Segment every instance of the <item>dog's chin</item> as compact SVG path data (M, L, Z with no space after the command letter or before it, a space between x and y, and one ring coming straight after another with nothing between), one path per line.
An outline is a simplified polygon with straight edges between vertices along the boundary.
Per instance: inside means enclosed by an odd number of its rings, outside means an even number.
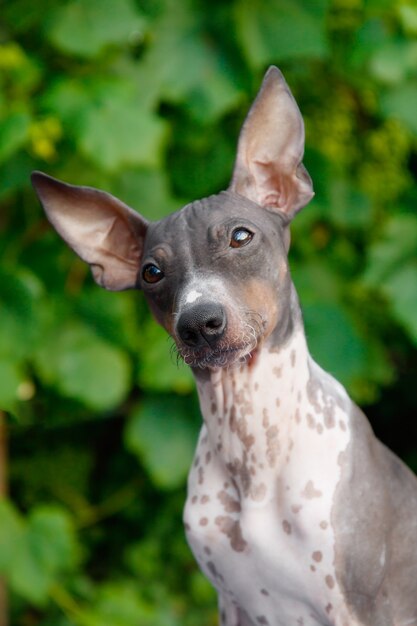
M186 364L194 368L207 369L214 370L224 368L228 368L245 365L251 365L254 361L256 357L257 351L256 345L249 345L232 347L232 346L222 349L211 349L209 348L201 350L180 349L179 351L182 358Z

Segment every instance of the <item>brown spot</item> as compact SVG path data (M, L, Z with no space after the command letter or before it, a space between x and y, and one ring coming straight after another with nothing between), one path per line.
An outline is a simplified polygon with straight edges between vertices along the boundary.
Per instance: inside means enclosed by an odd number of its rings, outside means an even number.
M262 424L265 429L267 429L269 426L269 414L267 408L263 408L263 417Z
M211 404L211 414L214 415L216 413L217 409L216 403L213 401Z
M330 613L333 609L333 605L330 603L329 602L325 608L327 614L331 614Z
M191 503L194 504L197 502L198 498L195 494L191 499Z
M332 397L326 403L323 410L324 416L324 422L326 427L330 429L334 427L335 425L335 403Z
M204 553L205 551L206 555L210 556L212 552L210 548L207 546L204 547Z
M269 596L270 595L267 589L264 588L260 590L260 593L265 596Z
M273 373L277 378L281 378L282 374L282 367L274 367L273 369Z
M210 463L211 459L211 453L209 450L206 454L205 459L205 463L208 464Z
M327 529L328 525L328 522L323 520L323 521L320 522L320 528L324 530Z
M302 506L300 505L293 505L291 506L291 510L294 514L298 514L302 508Z
M254 386L254 390L257 391L258 391L259 387L259 384L256 382Z
M223 423L223 418L221 417L219 417L217 421L218 421L218 425L221 426Z
M276 407L280 407L281 403L279 398L276 398L275 403Z
M313 573L314 572L316 571L316 567L314 565L310 565L310 569Z
M296 423L298 423L298 425L301 421L301 417L299 408L297 408L294 415Z
M203 484L204 480L204 471L202 467L199 467L198 472L198 484Z
M313 560L318 563L322 561L322 552L320 551L314 551L312 555Z
M283 529L286 534L290 535L292 532L292 528L290 523L286 520L285 519L282 523Z
M188 524L190 523L185 522L184 525L184 527L186 531L190 531L191 529L190 525Z
M200 459L198 455L195 459L194 463L194 467L198 467Z
M218 443L216 447L219 453L221 451L223 447L222 443Z
M205 504L209 502L210 501L210 497L207 495L203 495L201 498L201 504Z
M324 430L323 425L321 423L317 423L316 429L318 434L322 434Z
M265 497L267 489L265 483L260 483L259 485L253 486L251 488L250 494L252 499L259 502L260 501Z
M278 438L278 427L274 425L269 427L266 433L267 445L267 450L266 455L269 466L272 467L275 465L277 457L280 452L280 446Z
M217 580L223 581L224 579L222 575L218 572L216 567L214 563L210 561L206 562L207 568L212 575L214 579L219 579Z
M341 419L339 422L339 427L340 425L341 430L345 432L346 430L346 426L345 421L344 423Z
M265 616L257 616L257 618L256 618L258 623L264 626L269 626L269 622Z
M307 499L312 499L321 497L323 495L321 491L317 490L314 486L313 481L309 480L311 481L308 481L301 495Z
M322 407L319 402L318 397L319 391L323 391L319 382L315 380L310 378L307 383L306 392L307 390L307 397L310 403L318 414L322 412Z
M335 426L335 419L333 415L325 415L324 420L325 426L329 429L334 428Z
M218 516L215 520L216 525L218 525L221 532L225 534L229 538L232 549L238 552L243 552L247 546L247 542L243 538L240 523L232 518L228 516Z
M206 517L202 517L204 518L201 518L199 523L201 527L202 526L206 526L208 523L208 518Z
M234 406L233 406L230 413L229 423L231 432L237 434L239 439L248 451L254 443L255 439L254 435L248 433L248 423L245 417L236 418L236 410Z
M312 414L311 413L307 413L307 423L309 428L314 429L316 424L316 422Z
M294 349L291 351L290 358L291 366L294 367L296 362L296 353Z
M229 513L236 512L241 512L241 506L238 500L236 500L230 495L226 491L222 491L217 494L218 498L222 504L225 511Z
M326 585L330 588L328 589L333 589L335 585L335 583L334 579L331 575L327 575L325 578Z
M232 406L230 413L229 420L229 426L232 433L235 433L237 429L236 406Z

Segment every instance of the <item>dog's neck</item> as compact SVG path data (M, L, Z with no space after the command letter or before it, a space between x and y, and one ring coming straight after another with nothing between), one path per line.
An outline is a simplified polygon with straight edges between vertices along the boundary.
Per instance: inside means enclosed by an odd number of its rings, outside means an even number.
M310 360L300 313L297 320L291 319L291 332L282 345L276 346L276 337L271 336L260 348L254 361L228 368L213 370L197 377L197 384L203 416L211 448L218 457L236 483L241 494L255 500L263 500L268 483L268 474L276 474L278 468L288 463L288 454L299 431L300 405L306 398L306 392L311 375Z

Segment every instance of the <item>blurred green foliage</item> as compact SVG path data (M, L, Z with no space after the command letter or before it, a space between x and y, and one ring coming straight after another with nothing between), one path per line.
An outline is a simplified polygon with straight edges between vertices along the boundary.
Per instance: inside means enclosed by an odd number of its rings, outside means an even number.
M65 247L47 223L28 182L31 169L41 169L70 182L104 188L155 220L193 199L225 188L230 177L239 127L269 63L281 66L305 116L307 137L306 164L315 182L316 198L294 221L291 268L302 300L310 346L316 359L346 385L357 400L380 412L387 429L401 434L393 440L416 468L417 430L413 448L411 410L416 408L417 280L416 144L417 118L417 5L411 0L211 0L43 0L6 0L0 3L0 402L9 438L9 478L11 498L0 501L0 572L8 584L11 624L53 626L214 626L216 619L215 594L197 569L183 537L181 518L186 476L200 420L190 372L171 358L169 340L150 318L140 293L107 294L94 285L85 266Z

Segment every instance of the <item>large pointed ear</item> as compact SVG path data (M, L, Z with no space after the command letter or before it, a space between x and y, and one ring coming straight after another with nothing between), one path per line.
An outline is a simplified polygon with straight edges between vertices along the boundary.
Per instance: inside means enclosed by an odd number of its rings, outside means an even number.
M230 190L246 197L262 206L278 210L286 215L289 221L305 205L310 201L314 194L310 177L302 163L304 151L304 126L302 116L285 80L279 69L273 66L266 73L260 90L246 118L239 138L237 154Z
M147 226L146 220L133 210L108 193L93 188L70 185L39 172L34 172L31 177L32 183L43 206L49 220L60 235L79 256L90 265L95 280L99 285L111 290L122 290L136 287Z

